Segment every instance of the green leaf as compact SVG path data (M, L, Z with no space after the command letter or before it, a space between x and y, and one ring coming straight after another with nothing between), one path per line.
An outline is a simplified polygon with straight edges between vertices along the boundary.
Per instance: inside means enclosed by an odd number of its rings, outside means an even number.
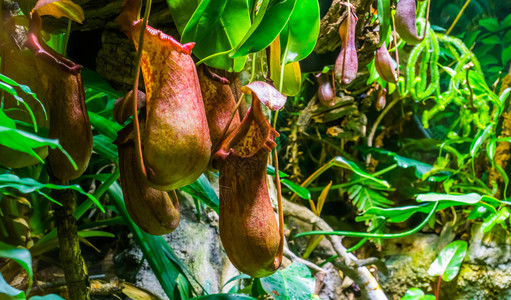
M122 190L119 184L116 182L109 186L109 193L114 204L118 211L125 221L133 235L133 237L137 244L141 249L151 268L166 294L170 299L174 299L174 293L177 287L177 280L180 273L182 275L181 266L170 259L171 255L176 256L163 237L151 235L144 232L131 220L124 203Z
M122 129L122 126L117 123L91 111L88 111L89 117L92 127L98 131L100 133L104 135L112 140L116 140L117 138L117 132Z
M84 13L81 7L70 0L39 0L33 9L38 11L41 16L46 15L50 15L56 18L65 17L78 23L82 23L84 19Z
M482 223L481 228L481 232L485 233L491 231L492 228L496 225L500 223L504 223L507 219L509 219L510 214L509 210L505 207L501 208L497 213L493 213Z
M309 190L293 182L288 179L283 178L282 180L281 178L281 183L288 187L291 191L295 193L301 198L306 200L310 200L311 198L311 194Z
M193 15L201 0L167 0L167 3L172 16L172 19L178 30L181 35L192 15Z
M378 18L380 25L380 29L379 33L380 39L378 46L381 46L382 44L385 40L389 33L390 26L391 22L391 15L390 0L378 0Z
M275 176L275 168L273 166L269 165L267 165L267 174L273 176ZM289 175L285 173L280 170L279 171L279 175L281 179L284 178L289 177ZM511 138L510 139L511 141Z
M489 209L483 205L482 204L478 204L474 206L474 207L470 212L467 218L469 220L473 220L480 217L484 217L489 211Z
M399 155L393 152L378 148L371 148L370 151L372 153L382 154L387 156L393 159L397 163L399 167L404 168L408 168L412 167L415 168L415 174L418 179L422 179L424 175L430 172L433 168L433 166L429 164Z
M372 188L366 185L362 184L355 184L348 189L349 198L350 198L359 211L363 212L373 207L389 207L394 202L388 199L381 193L372 189Z
M319 14L319 5L317 0L297 0L288 22L280 34L281 52L282 56L281 60L283 64L286 64L299 61L308 56L313 50L316 44L319 32L320 17Z
M34 296L29 298L29 300L65 300L65 299L55 294L47 294L49 295L41 296Z
M196 42L193 52L196 56L202 59L215 54L225 52L223 55L216 56L206 61L206 64L213 67L230 71L239 72L242 70L246 60L246 56L239 57L234 59L228 56L228 52L238 45L246 34L250 27L250 17L248 8L248 4L246 0L203 0L199 5L190 19L182 33L181 43Z
M489 160L492 161L493 161L496 153L496 140L497 139L493 138L488 142L487 147L487 155Z
M502 63L503 65L507 65L507 64L511 59L511 45L508 46L502 50Z
M359 176L370 180L386 187L386 188L390 188L390 184L386 181L375 177L370 174L367 173L361 169L358 165L351 161L349 161L340 156L336 156L334 160L334 163L336 166L343 167L352 171Z
M500 45L501 43L501 41L499 37L495 35L493 35L487 38L485 38L479 41L482 43L488 45Z
M114 98L119 98L124 96L124 94L113 89L109 83L100 75L96 72L88 68L83 68L81 74L84 83L84 87L93 89L97 91L102 92Z
M442 280L448 282L455 278L458 273L462 262L466 254L467 250L467 242L459 240L460 241L455 241L446 246L439 254L428 270L428 275L433 276L442 276Z
M194 298L192 299L203 300L256 300L256 298L241 294L237 295L238 294L210 294L212 295L208 295Z
M418 288L410 288L401 299L402 300L433 300L436 298L432 295L425 295L423 291Z
M1 273L0 274L0 300L9 300L22 299L26 299L25 294L24 292L15 288L14 288L7 283L3 277Z
M480 201L484 197L476 193L472 193L460 195L447 194L431 193L421 194L417 196L417 202L425 202L448 201L452 201L459 202L467 204L474 204Z
M0 144L11 149L28 154L36 158L43 163L43 159L38 155L34 149L47 146L53 149L59 149L70 161L75 168L76 165L69 154L62 148L57 139L51 139L40 137L36 135L16 128L15 122L6 115L3 110L0 110Z
M29 277L29 284L28 289L29 291L32 284L33 273L32 264L32 258L29 250L23 248L19 248L15 246L1 242L0 243L0 257L4 258L8 258L16 261L19 265L25 269Z
M470 148L470 152L471 156L475 158L476 157L478 153L480 148L487 138L490 133L492 129L492 124L490 124L483 130L479 130L476 136L473 140Z
M299 263L294 263L283 270L278 270L271 276L260 279L263 287L267 293L269 293L276 300L286 299L307 300L311 298L315 288L315 281L311 274L311 272L306 265Z
M219 209L219 201L218 197L206 176L203 173L196 181L189 185L179 188L183 191L191 195L192 197L201 201L210 207L218 213Z
M417 202L428 202L430 203L422 203L418 205L407 206L392 208L384 208L374 207L370 208L361 216L356 218L357 221L367 220L372 218L375 216L384 218L390 222L404 222L414 214L419 212L424 213L429 213L434 204L430 202L440 202L437 208L437 211L443 209L453 206L474 205L486 197L474 193L470 194L462 195L437 194L431 193L429 194L422 194L417 196Z
M478 24L491 32L495 32L499 31L500 27L498 22L496 18L487 18L485 19L480 19L478 23L480 23Z
M33 98L40 104L42 109L43 109L45 116L47 116L45 107L44 106L41 101L37 98L37 95L33 92L31 90L29 86L21 84L18 84L17 82L2 74L0 74L0 80L11 86L15 86L20 88L23 92L29 95ZM9 89L9 93L17 98L18 96L17 92L13 89ZM31 110L29 110L30 112L31 114Z
M234 58L263 50L277 37L287 23L292 13L294 7L297 0L274 0L276 1L263 0L258 12L253 23L250 28L236 48L231 51L230 56Z
M56 203L60 204L41 191L46 188L58 190L69 189L76 191L84 195L94 202L99 208L102 212L106 212L105 211L101 204L95 197L89 194L83 190L80 186L76 185L57 185L48 183L46 184L41 183L31 178L21 178L14 174L0 174L0 189L8 187L16 189L22 193L28 193L37 192L46 197L50 200Z
M98 134L93 136L93 148L94 152L98 153L101 157L106 158L112 160L117 160L118 158L118 154L117 147L110 138L102 134Z

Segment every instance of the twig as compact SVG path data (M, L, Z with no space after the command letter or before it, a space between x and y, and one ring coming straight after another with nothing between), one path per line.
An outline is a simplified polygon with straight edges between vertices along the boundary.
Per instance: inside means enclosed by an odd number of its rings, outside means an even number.
M459 20L461 16L465 10L468 6L468 5L471 1L472 0L467 0L462 8L449 28L446 33L446 35L449 35L452 30Z
M307 260L301 258L296 255L290 250L286 247L284 247L284 255L290 259L291 261L296 262L302 263L304 264L312 270L319 273L325 273L326 275L327 271L326 270Z
M373 300L387 300L387 298L372 275L366 267L359 267L356 263L357 259L353 254L347 253L346 249L341 242L342 237L331 235L325 237L327 237L333 247L334 251L338 254L339 258L332 263L349 277L355 281L361 288L363 298ZM291 202L285 199L282 199L283 203L284 213L288 215L309 223L324 231L333 231L331 227L321 218L317 216L307 208Z
M382 111L376 120L372 127L369 136L368 134L367 145L368 147L372 147L373 145L374 136L379 125L385 116L395 104L396 104L402 99L400 98L396 98ZM371 160L371 154L368 154L366 161L367 164L369 164Z

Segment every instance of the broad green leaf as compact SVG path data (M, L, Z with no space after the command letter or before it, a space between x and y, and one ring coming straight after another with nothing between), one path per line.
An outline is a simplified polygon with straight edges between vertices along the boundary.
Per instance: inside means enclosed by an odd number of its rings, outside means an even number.
M84 13L81 7L70 0L39 0L33 9L38 12L40 16L46 15L50 15L56 18L66 17L78 23L82 23L84 19Z
M28 249L23 248L19 248L15 246L1 242L0 243L0 258L6 258L11 259L17 262L20 266L24 268L28 275L29 279L29 284L28 289L29 291L32 284L33 273L32 264L32 258L30 253ZM15 292L12 289L11 292ZM3 281L3 276L2 279Z
M223 54L207 60L206 64L213 67L230 71L239 72L242 70L246 60L246 56L239 57L234 59L228 56L228 52L232 49L237 46L250 28L250 19L247 0L203 0L199 5L190 19L182 33L181 43L196 42L193 52L198 58L203 59L212 55L224 52Z
M407 206L392 208L384 208L374 207L370 208L361 216L355 219L359 221L370 219L374 216L385 218L389 222L404 222L414 214L419 212L424 213L429 213L434 203L431 202L439 202L437 209L437 211L453 206L472 205L479 203L485 197L474 193L473 194L461 195L435 194L430 193L432 194L424 194L418 195L417 200L419 202L425 202L418 205Z
M250 53L258 52L266 48L279 34L287 23L292 13L294 7L297 0L285 0L275 1L263 0L263 1L254 21L249 30L235 49L229 54L233 58L246 55Z
M496 18L487 18L485 19L481 19L478 21L479 25L491 32L497 32L500 28L499 24Z
M485 233L490 231L494 226L500 223L505 223L506 220L509 219L510 214L509 210L505 207L501 209L496 213L491 214L481 225L481 232Z
M65 300L65 299L55 294L47 294L49 295L41 296L34 296L29 298L29 300Z
M167 3L172 16L172 19L178 31L181 35L192 15L193 15L201 0L166 0Z
M432 295L426 294L425 295L423 291L418 288L410 288L401 299L402 300L433 300L436 298Z
M476 204L472 210L470 212L467 218L469 220L473 220L480 217L484 217L486 214L490 212L488 208L481 204Z
M281 61L286 65L290 63L297 62L308 56L313 50L316 44L319 32L320 17L319 14L319 5L317 0L297 0L288 22L280 34L281 52Z
M418 179L422 179L424 175L431 171L434 167L432 165L419 161L402 156L399 155L394 152L389 151L382 149L377 148L373 148L369 150L372 153L382 154L387 156L393 159L397 163L399 167L404 168L409 168L411 167L415 168L415 174Z
M502 60L502 64L506 66L511 59L511 45L508 45L507 47L502 50L501 58ZM511 32L510 30L509 32Z
M392 16L391 15L390 0L378 0L377 6L377 10L378 18L380 24L379 29L380 27L379 36L380 36L379 47L384 42L389 33L390 26L391 24L391 20Z
M270 46L270 70L271 72L270 77L273 82L275 87L284 95L289 96L293 96L297 95L300 91L301 85L301 71L299 63L295 62L287 64L282 67L281 57L281 53L280 36L277 36Z
M485 39L480 40L481 43L489 45L497 45L501 44L501 41L499 37L495 35L493 35L487 38L483 38Z
M260 279L264 290L277 300L290 299L303 300L311 298L315 288L315 280L307 266L301 263L294 263L283 270L278 270L271 276Z
M210 294L212 295L208 295L194 298L192 299L203 300L256 300L256 298L241 294L237 295L238 294Z
M417 200L418 202L447 201L445 200L460 202L468 204L474 204L480 201L483 197L483 196L476 193L473 193L461 195L445 194L432 193L429 193L425 194L421 194L417 196Z
M24 292L15 288L14 288L7 283L3 277L1 273L0 274L0 300L9 300L26 299L25 294Z
M435 260L430 267L428 271L428 275L433 276L442 276L442 280L448 282L455 278L458 273L462 262L466 254L467 250L467 242L459 240L451 243L441 250L438 256Z

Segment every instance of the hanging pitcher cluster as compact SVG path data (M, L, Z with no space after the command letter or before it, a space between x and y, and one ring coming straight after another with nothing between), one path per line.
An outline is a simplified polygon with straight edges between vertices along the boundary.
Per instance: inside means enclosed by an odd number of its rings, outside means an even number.
M261 102L273 110L283 108L286 98L270 85L262 82L254 82L242 88L231 86L229 81L213 73L206 67L196 68L191 55L194 43L181 44L170 36L149 26L143 27L143 21L140 17L141 0L126 0L117 19L125 33L138 50L140 32L144 30L140 65L144 79L146 93L131 91L123 98L117 100L114 110L114 117L123 126L129 118L134 117L118 134L116 142L119 152L119 163L124 199L130 216L139 227L151 234L159 235L171 232L177 227L180 218L179 204L175 190L193 182L208 168L218 170L220 177L220 236L227 255L239 270L256 277L266 276L276 271L280 264L282 253L280 245L283 239L280 233L268 192L266 167L271 149L276 146L274 139L279 135L266 119L262 111ZM241 122L236 106L236 94L239 90L252 96L252 105Z

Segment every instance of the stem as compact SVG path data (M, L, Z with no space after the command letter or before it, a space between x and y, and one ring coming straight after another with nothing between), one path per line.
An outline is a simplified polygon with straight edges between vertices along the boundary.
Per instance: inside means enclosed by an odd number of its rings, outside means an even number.
M323 235L335 235L352 237L373 238L384 238L382 239L397 238L404 237L415 233L419 231L422 227L426 225L427 223L435 213L438 206L439 202L436 202L433 208L428 215L419 225L412 229L404 232L393 234L379 234L362 232L340 231L314 231L304 232L296 234L293 238L304 237L302 236Z
M449 28L446 33L446 35L449 35L457 23L467 7L468 7L468 5L471 1L472 0L467 0L461 9L453 22Z
M198 61L195 65L198 66L203 63L209 60L219 56L227 54L233 50L231 49L221 52L215 53L204 58Z
M66 56L67 52L67 48L69 40L70 33L71 29L72 22L69 18L68 22L64 42L62 54L64 56Z
M441 277L443 276L439 276L437 284L437 287L435 291L435 299L438 300L439 300L440 289L441 281Z
M367 180L370 180L367 178L361 178L356 180L345 183L333 185L330 188L330 190L343 189L344 189L355 184L361 183ZM394 164L386 168L372 174L372 176L377 177L394 169L398 167L398 164ZM308 188L309 191L313 192L317 191L321 191L325 188L321 186L317 187Z
M374 136L379 125L385 116L395 104L401 100L401 98L396 98L386 107L378 117L372 127L369 135L368 136L367 147L372 147L373 146L373 142ZM371 160L371 154L368 154L366 161L367 164L369 164Z
M139 38L138 50L137 55L136 72L134 85L133 90L133 102L132 111L134 127L135 137L135 142L136 154L139 158L137 161L141 171L143 175L147 178L147 174L144 163L143 159L142 150L140 128L138 116L138 90L140 73L141 59L143 47L144 39L144 35L146 28L152 1L151 0L147 0L144 15L143 21Z
M77 231L76 220L73 215L76 205L74 196L71 190L68 189L64 190L52 190L52 197L61 203L63 206L54 205L55 214L55 218L57 229L59 245L59 257L65 276L69 293L69 300L89 300L91 299L88 287L88 276L85 263L81 253ZM68 184L67 182L52 178L52 183L63 185Z

